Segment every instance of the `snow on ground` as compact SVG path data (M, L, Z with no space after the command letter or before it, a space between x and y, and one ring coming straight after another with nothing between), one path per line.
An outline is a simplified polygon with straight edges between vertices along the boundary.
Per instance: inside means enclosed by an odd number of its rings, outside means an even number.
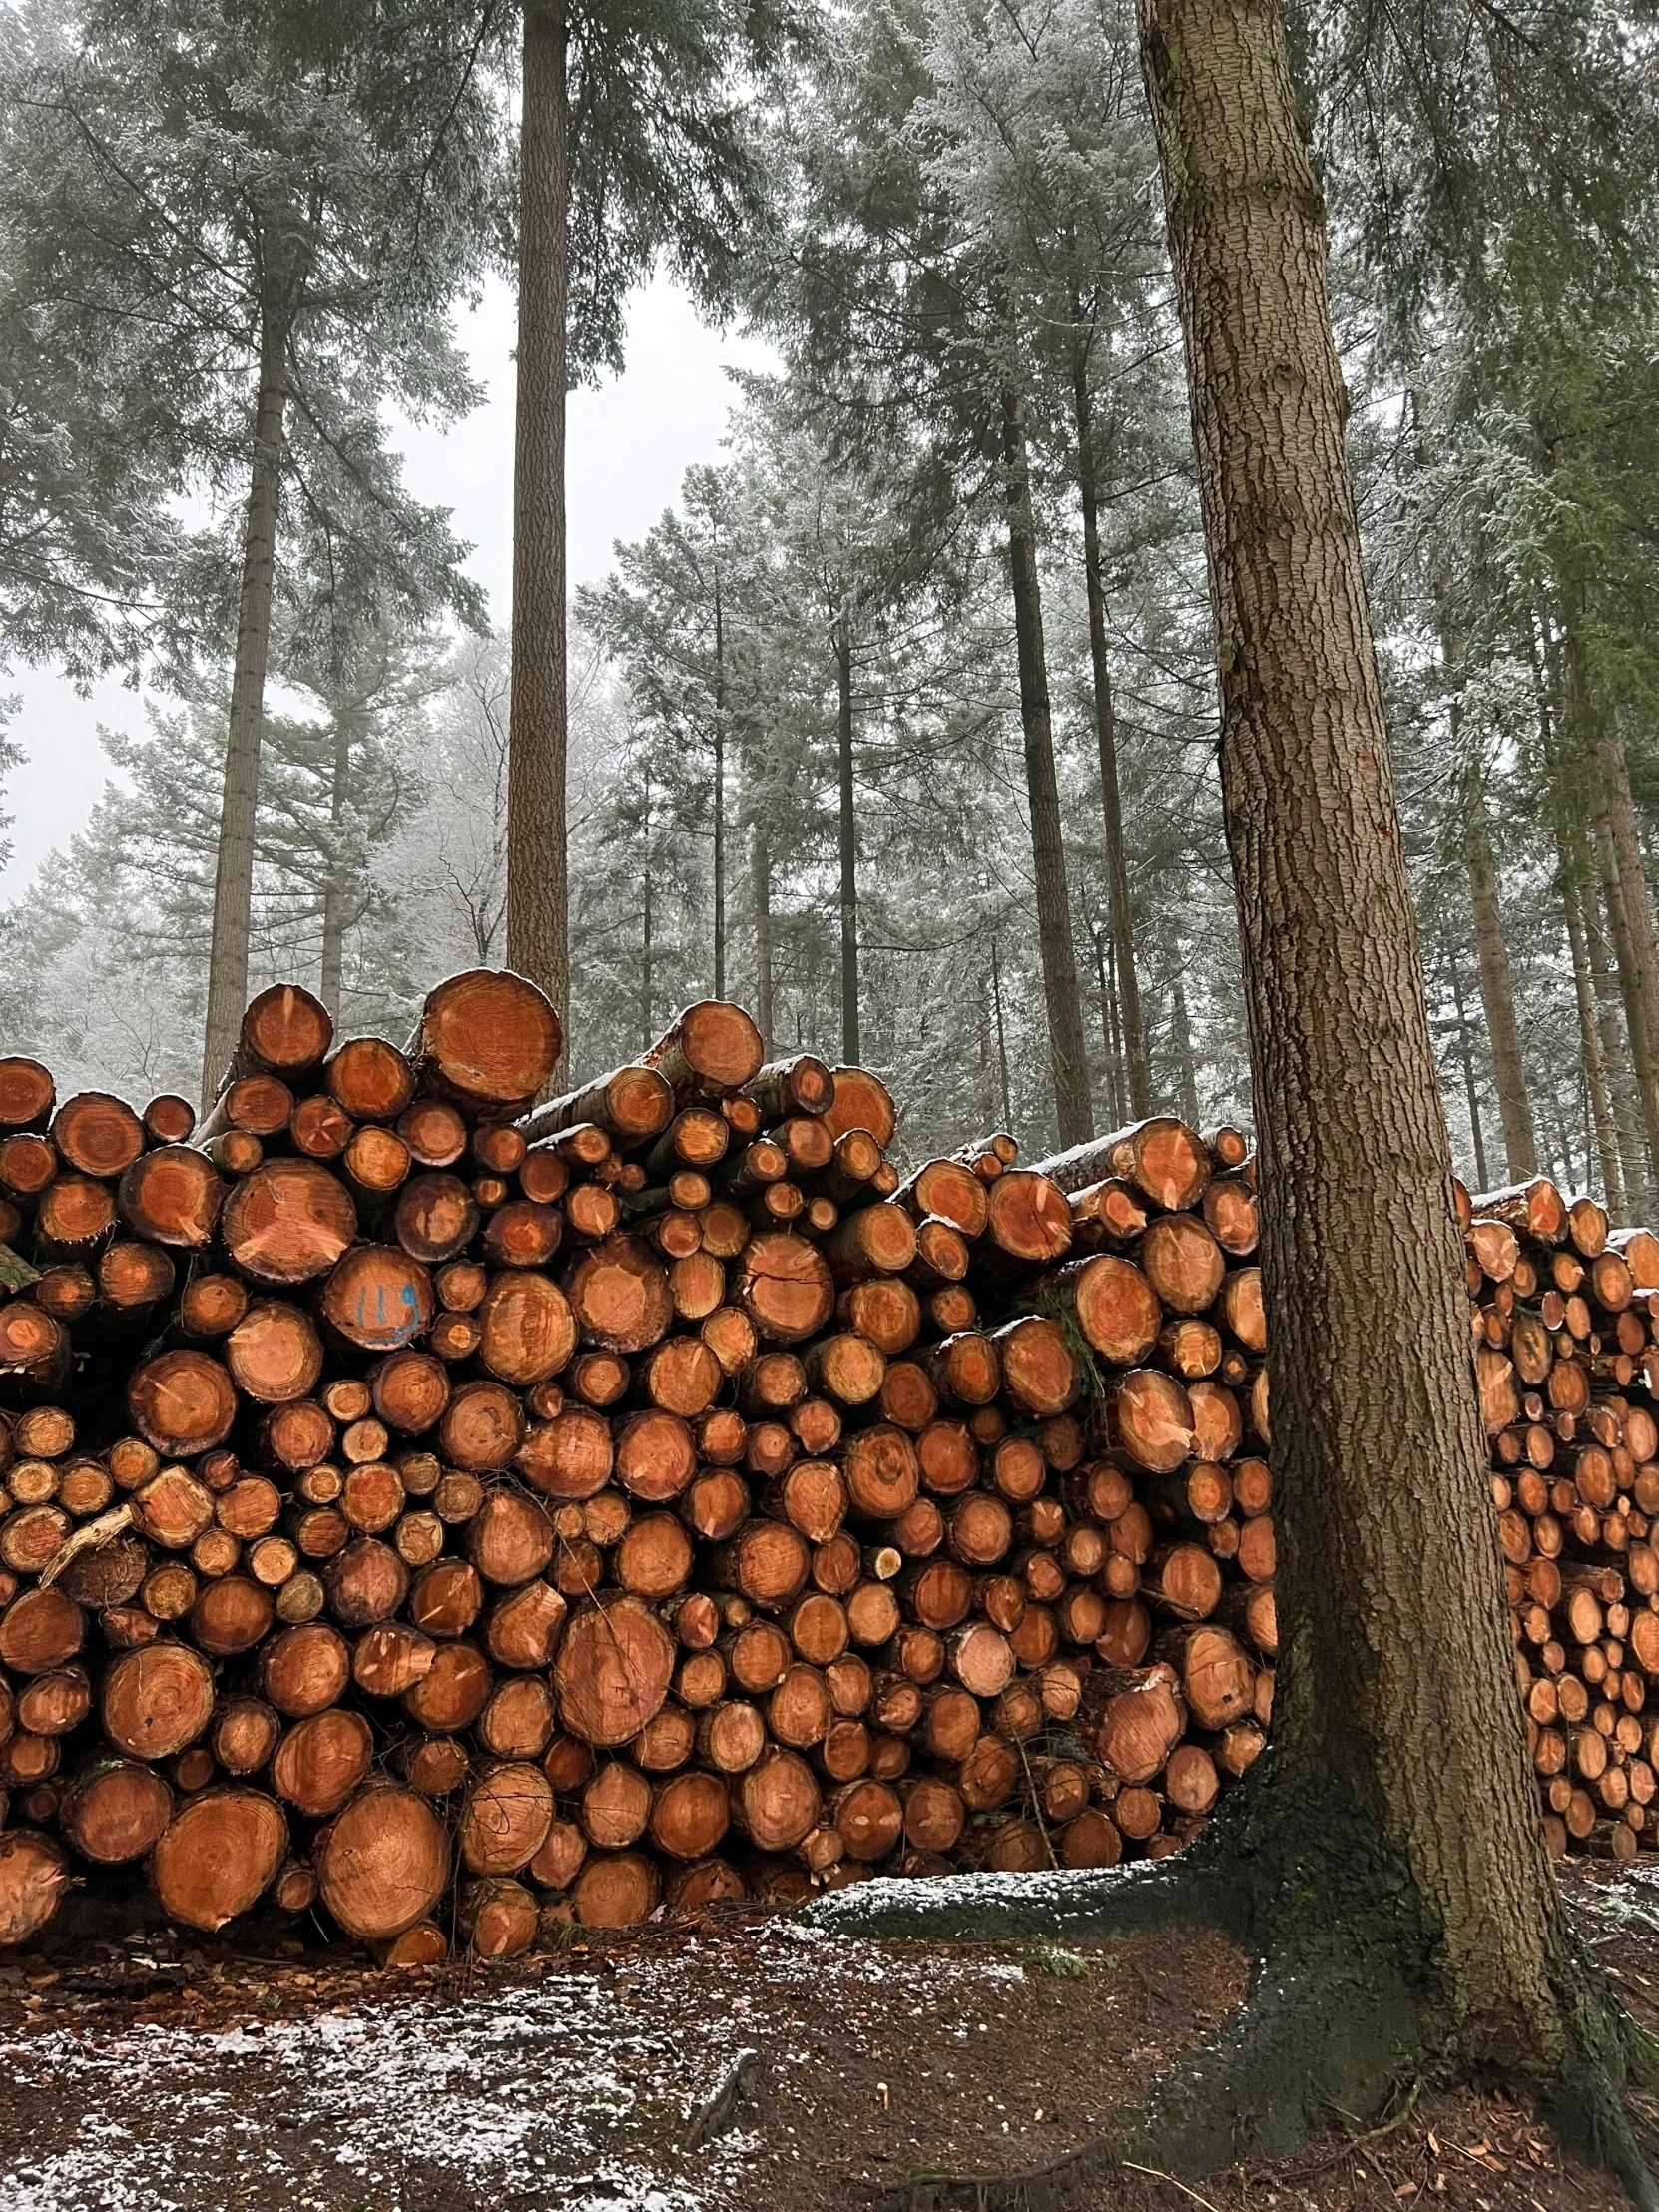
M731 2130L687 2158L678 2152L690 2114L717 2088L756 2025L751 2000L736 1984L722 1990L695 1940L675 1956L639 1958L609 1977L556 1965L541 1982L454 1999L367 2004L209 2031L136 2022L116 2032L59 2029L0 2046L0 2068L14 2095L34 2091L83 2115L71 2139L0 2176L3 2212L186 2212L276 2200L301 2208L413 2201L486 2205L532 2196L575 2212L720 2212L754 2139ZM983 2000L1022 1968L1002 1962L894 1956L785 1925L771 1930L754 1989L772 2016L766 2067L788 2067L793 2053L777 2031L800 2006L830 2005L898 1979L906 1996L958 2005L974 1985Z

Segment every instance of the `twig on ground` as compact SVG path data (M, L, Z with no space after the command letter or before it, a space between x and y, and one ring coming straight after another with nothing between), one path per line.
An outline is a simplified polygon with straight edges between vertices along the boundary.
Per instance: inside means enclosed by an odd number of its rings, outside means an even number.
M693 2114L685 2137L684 2148L688 2151L694 2150L711 2135L723 2131L730 2122L740 2096L746 2094L753 2098L754 2090L748 2078L760 2064L760 2051L752 2047L745 2047L736 2054L725 2076L712 2094Z

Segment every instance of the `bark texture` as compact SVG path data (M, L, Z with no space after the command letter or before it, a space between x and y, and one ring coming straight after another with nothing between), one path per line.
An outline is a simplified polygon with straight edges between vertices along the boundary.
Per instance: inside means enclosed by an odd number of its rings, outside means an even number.
M1566 1936L1545 1855L1512 1684L1499 1557L1492 1540L1449 1162L1393 793L1344 432L1348 404L1331 335L1323 214L1290 78L1282 13L1273 0L1139 0L1143 66L1156 125L1186 351L1220 674L1223 803L1239 897L1262 1167L1264 1268L1275 1371L1282 1664L1273 1790L1366 1837L1376 1864L1397 1860L1434 1958L1434 2007L1459 2060L1538 2078L1563 2063L1570 2039L1557 1984Z
M217 865L201 1094L204 1104L212 1100L236 1050L247 990L257 807L263 727L263 701L269 650L285 415L285 323L268 309L265 317L250 485L245 524L243 566Z
M1573 972L1575 1003L1579 1029L1581 1061L1610 1217L1615 1227L1627 1219L1622 1167L1615 1129L1590 967L1580 887L1571 877L1563 879L1562 894Z
M1060 1148L1087 1141L1094 1132L1067 884L1046 666L1034 518L1031 504L1024 405L1018 394L1009 388L1002 399L1009 549L1039 936L1052 1075Z
M1097 471L1086 360L1080 350L1074 365L1074 402L1080 500L1084 529L1084 562L1110 910L1115 963L1117 1025L1121 1031L1129 1094L1127 1115L1114 1106L1114 1121L1147 1118L1153 1110L1134 949L1132 908L1124 848L1116 741L1116 724L1106 637L1105 600L1099 545Z
M509 965L541 986L554 1005L568 1050L569 985L566 827L566 574L564 476L568 263L566 211L566 96L567 28L562 6L526 0L523 31L517 391L514 493L513 645L508 798L507 954Z

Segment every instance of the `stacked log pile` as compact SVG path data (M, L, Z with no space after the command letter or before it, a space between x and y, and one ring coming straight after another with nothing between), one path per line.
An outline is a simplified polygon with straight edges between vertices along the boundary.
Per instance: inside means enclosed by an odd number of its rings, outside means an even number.
M152 1888L173 1920L210 1931L261 1904L319 1911L391 1958L524 1949L550 1915L608 1927L741 1894L791 1900L870 1872L1098 1865L1180 1849L1264 1746L1276 1646L1265 1343L1253 1168L1241 1136L1159 1118L1028 1170L1001 1134L900 1174L894 1104L874 1075L802 1056L768 1066L750 1017L714 1001L689 1008L643 1061L538 1105L561 1044L551 1008L518 977L474 971L438 987L409 1046L333 1037L322 1006L292 986L254 1000L232 1074L199 1130L182 1100L67 1099L33 1061L0 1061L0 1368L6 1399L0 1550L0 1941L33 1935L72 1888ZM1659 1579L1644 1514L1659 1497L1644 1282L1659 1282L1659 1245L1607 1239L1598 1210L1529 1188L1470 1208L1471 1290L1526 1699L1553 1820L1613 1850L1638 1842L1655 1769L1637 1720L1647 1644L1633 1617Z
M1654 1326L1659 1304L1659 1240L1642 1228L1609 1233L1606 1212L1591 1198L1566 1199L1547 1178L1459 1204L1465 1213L1471 1316L1516 1654L1516 1672L1553 1853L1577 1846L1622 1859L1659 1839L1659 1712L1648 1711L1648 1685L1659 1678L1659 1359Z

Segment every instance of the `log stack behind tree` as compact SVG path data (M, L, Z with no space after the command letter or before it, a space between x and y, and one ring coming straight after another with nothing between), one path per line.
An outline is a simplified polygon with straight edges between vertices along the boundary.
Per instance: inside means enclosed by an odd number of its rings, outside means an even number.
M333 1036L316 1000L283 986L250 1006L236 1063L195 1140L187 1104L57 1098L44 1068L0 1061L5 1501L0 1520L0 1930L24 1940L76 1879L139 1862L176 1921L213 1929L260 1904L325 1913L389 1957L437 1957L454 1926L486 1953L524 1948L548 1915L607 1927L740 1894L791 1900L870 1872L1095 1865L1180 1849L1261 1750L1272 1706L1274 1544L1255 1189L1244 1139L1160 1117L1030 1171L1003 1134L901 1173L889 1156L898 1116L877 1076L801 1056L766 1068L749 1016L715 1001L689 1008L645 1059L537 1105L561 1042L547 1002L518 977L474 971L438 987L409 1046ZM1514 1571L1537 1745L1578 1790L1553 1817L1606 1840L1608 1773L1629 1773L1618 1825L1636 1843L1654 1762L1625 1741L1646 1642L1626 1622L1647 1528L1606 1564L1659 1432L1635 1385L1652 1334L1632 1295L1615 1352L1564 1302L1624 1296L1616 1266L1558 1296L1538 1351L1514 1283L1505 1199L1470 1215L1496 1451L1517 1466L1561 1420L1509 1409L1498 1369L1540 1365L1611 1435L1612 1496L1595 1525L1502 1497ZM1549 1585L1550 1512L1586 1568ZM1572 1430L1575 1513L1605 1480ZM1523 1235L1554 1234L1539 1199Z

